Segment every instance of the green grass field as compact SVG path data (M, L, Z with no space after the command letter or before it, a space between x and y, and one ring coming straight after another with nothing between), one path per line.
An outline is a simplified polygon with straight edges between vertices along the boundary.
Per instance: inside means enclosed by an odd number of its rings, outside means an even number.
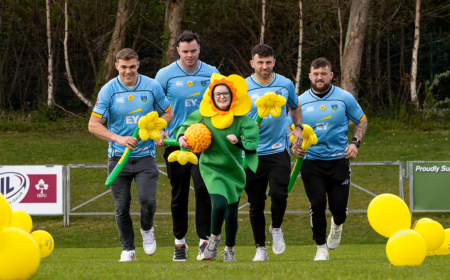
M270 251L268 263L251 263L255 251L248 213L248 207L244 207L240 215L236 251L238 263L232 264L218 262L196 262L196 249L198 242L193 215L189 215L190 226L186 239L191 249L190 260L185 263L172 263L173 240L171 215L155 215L155 231L158 247L156 255L152 257L145 256L142 249L138 217L133 215L138 263L122 264L117 263L121 251L114 216L70 216L70 227L64 227L62 216L32 216L34 229L43 229L52 234L55 240L55 250L49 257L44 259L33 279L85 279L154 278L242 278L311 278L320 279L363 278L390 279L395 278L440 279L449 278L448 268L449 256L428 257L420 267L390 267L385 251L386 238L377 234L370 226L365 213L350 213L345 225L341 246L330 254L331 261L318 263L312 261L315 253L308 213L286 213L283 225L284 236L288 247L286 253L276 257ZM0 133L0 165L89 164L107 164L107 143L86 132L70 133L13 133ZM370 127L362 144L356 161L410 161L414 160L443 161L450 159L450 131L426 132L385 130L378 126ZM398 166L353 166L352 171L352 182L376 194L388 192L398 195ZM72 208L108 190L104 185L107 169L71 169L71 204ZM307 211L309 207L300 178L288 198L288 211L300 210ZM90 212L114 212L113 196L109 193L97 200L78 209L73 213ZM157 201L158 207L157 212L170 212L170 186L167 178L162 173L158 185ZM366 209L373 196L352 187L349 209ZM450 227L450 213L413 213L412 221L426 216L439 222L446 228ZM134 190L131 211L138 212L139 206ZM409 197L408 180L404 182L406 204ZM157 163L163 163L162 150L157 149ZM244 191L240 206L248 202ZM270 213L266 216L267 228L270 224ZM266 203L266 210L270 210L270 198ZM188 211L194 211L192 202ZM268 246L271 240L267 230ZM195 200L191 191L190 201Z
M47 258L43 259L39 268L33 279L199 279L447 279L450 275L448 268L449 256L439 256L427 257L422 265L414 267L397 267L391 266L385 255L385 245L364 244L366 245L341 245L335 250L330 252L330 262L314 262L312 259L315 253L315 246L311 245L299 246L288 246L286 251L283 255L275 256L271 251L268 253L270 260L266 262L252 262L255 248L248 246L235 246L237 263L224 263L219 259L215 261L204 261L200 262L196 260L196 248L192 248L188 262L175 262L171 261L173 254L172 248L166 247L158 248L156 254L150 257L145 255L141 247L137 249L137 262L131 263L117 263L121 248L83 249L77 248L71 249L65 248L57 249Z

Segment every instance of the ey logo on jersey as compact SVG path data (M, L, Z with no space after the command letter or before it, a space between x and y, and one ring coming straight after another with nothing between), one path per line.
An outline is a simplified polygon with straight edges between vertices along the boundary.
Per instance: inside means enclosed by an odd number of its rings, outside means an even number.
M330 116L327 117L323 118L317 121L316 128L318 130L327 130L327 129L329 122L319 122L325 120L333 118Z
M188 107L194 106L195 107L198 103L196 102L200 102L199 99L185 99L185 106ZM187 98L195 96L199 96L200 94L200 92L196 92L198 93L195 93L186 97Z
M202 80L201 83L202 87L206 87L207 81L208 80Z
M141 116L138 115L134 116L127 116L125 117L126 123L127 124L137 124L140 117ZM132 111L128 113L127 114L127 115L130 114L138 112L141 112L142 110L140 107L139 109Z
M142 102L145 102L143 103L147 102L147 95L141 95L141 98Z
M332 109L335 111L338 109L338 104L331 104Z

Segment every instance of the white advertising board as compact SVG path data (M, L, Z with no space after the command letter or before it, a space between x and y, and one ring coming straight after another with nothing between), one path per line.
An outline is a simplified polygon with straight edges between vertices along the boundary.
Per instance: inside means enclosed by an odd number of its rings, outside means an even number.
M7 199L11 206L12 210L21 209L32 215L53 215L64 214L63 208L64 206L63 200L64 166L60 165L53 165L51 166L0 166L0 191Z

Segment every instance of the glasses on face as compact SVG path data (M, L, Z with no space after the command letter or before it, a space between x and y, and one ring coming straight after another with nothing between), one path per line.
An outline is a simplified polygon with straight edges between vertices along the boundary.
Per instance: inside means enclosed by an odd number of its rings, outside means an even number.
M230 97L231 93L229 92L221 92L223 93L217 92L215 92L213 93L215 98L220 98L220 96L222 96L226 98Z

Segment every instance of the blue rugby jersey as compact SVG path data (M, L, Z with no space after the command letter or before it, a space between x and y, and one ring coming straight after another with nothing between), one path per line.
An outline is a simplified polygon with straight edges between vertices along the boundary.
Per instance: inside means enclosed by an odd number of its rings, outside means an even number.
M310 147L307 152L305 158L312 159L331 160L345 158L344 150L348 145L348 130L349 120L358 123L366 118L363 111L353 96L348 92L336 86L332 86L329 93L322 98L320 98L311 91L311 89L303 93L299 98L300 104L302 108L303 123L311 126L316 134L318 139L318 143Z
M131 89L124 85L120 79L119 76L113 79L103 86L99 93L92 115L108 120L108 130L121 136L132 136L133 132L138 125L138 120L143 116L155 110L160 114L167 112L170 108L170 104L165 96L161 87L154 79L139 74L136 85ZM137 146L132 152L131 157L155 156L155 145L153 140L149 139L148 141L139 141ZM121 156L124 152L126 147L114 142L109 142L108 157Z
M264 118L261 123L260 132L260 139L257 150L258 155L267 155L281 152L285 149L289 150L289 140L287 137L288 133L286 117L287 118L286 106L292 109L296 109L299 105L298 98L295 92L294 84L290 80L279 74L273 73L273 78L269 83L265 85L258 82L252 75L246 79L248 87L248 94L252 100L252 107L250 111L247 115L255 120L258 114L257 112L257 108L254 104L257 99L268 92L273 92L284 97L287 102L285 106L282 106L282 111L279 117L275 118L270 115Z
M163 89L164 93L172 106L174 113L174 120L164 129L170 138L174 138L173 130L182 124L190 114L196 110L198 110L205 91L208 87L210 83L211 74L216 73L220 74L218 70L214 67L200 61L197 70L192 73L186 72L182 67L178 61L174 62L168 66L159 70L154 79L159 82Z

